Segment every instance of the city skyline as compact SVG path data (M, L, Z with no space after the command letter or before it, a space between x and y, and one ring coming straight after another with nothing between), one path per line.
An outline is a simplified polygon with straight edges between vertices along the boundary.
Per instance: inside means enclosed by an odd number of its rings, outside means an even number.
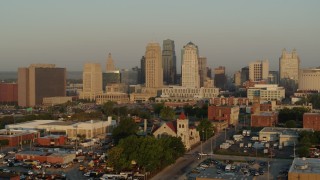
M1 2L0 10L2 27L0 31L0 36L3 43L0 44L0 71L18 71L16 68L38 63L54 63L60 67L65 67L69 71L81 71L84 63L100 63L103 67L108 54L112 53L117 67L129 69L140 64L140 60L144 53L145 44L154 41L159 43L168 38L175 41L177 61L177 72L181 74L181 55L180 51L187 42L191 41L198 45L202 56L207 57L207 63L209 67L214 68L221 66L226 66L226 72L230 75L239 70L250 62L260 59L269 59L270 65L270 70L278 70L278 60L284 47L289 51L296 49L301 59L301 68L315 67L319 65L320 37L316 35L320 28L317 18L320 14L317 9L320 5L319 1L312 1L302 2L298 1L282 2L275 1L261 2L249 1L245 3L236 1L230 2L217 2L205 1L201 3L189 1L177 2L163 1L159 2L140 1L136 2L100 1L88 3L84 1L56 2L50 2L29 1L27 2ZM170 2L170 7L166 6Z

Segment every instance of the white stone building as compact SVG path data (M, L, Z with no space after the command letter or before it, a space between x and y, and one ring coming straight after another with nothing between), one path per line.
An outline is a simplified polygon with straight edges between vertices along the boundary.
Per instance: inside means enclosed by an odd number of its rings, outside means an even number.
M183 87L194 88L200 88L200 77L199 72L198 53L198 47L194 44L191 42L190 42L186 45L185 45L182 51L182 85Z
M273 100L277 100L281 101L284 97L285 99L285 90L284 88L274 84L257 84L253 87L249 87L247 90L247 96L250 101L251 101L255 98L253 97L259 97L261 101L262 100L269 101Z

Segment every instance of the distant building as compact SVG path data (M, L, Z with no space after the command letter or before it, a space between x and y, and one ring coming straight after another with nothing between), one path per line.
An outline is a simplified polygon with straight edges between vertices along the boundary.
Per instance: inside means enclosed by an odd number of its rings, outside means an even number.
M146 68L146 75L145 73L146 78L146 82L145 86L148 88L161 88L163 85L163 70L162 61L161 48L159 44L160 43L149 43L146 48L145 56Z
M0 83L0 104L17 104L18 102L18 84L14 83Z
M249 80L249 67L247 66L248 67L243 67L241 70L241 84L243 84L245 82Z
M238 124L239 108L238 106L212 106L212 105L208 107L208 120L219 121L224 121L228 122L228 125L236 125Z
M199 88L190 88L178 86L170 86L166 88L162 88L160 98L156 98L156 101L162 101L160 100L167 101L174 101L178 102L189 101L198 100L204 98L211 99L209 98L217 97L219 94L219 89L217 88L203 88L205 87Z
M227 78L225 72L225 67L223 66L219 66L219 67L214 69L214 81L215 87L222 89L225 89L226 88Z
M279 84L279 76L278 71L269 71L268 79L268 83L271 84Z
M247 97L215 97L210 100L210 104L218 106L226 105L231 106L239 106L243 105L248 106L250 101L249 100Z
M316 180L320 179L320 175L319 171L320 167L320 159L316 158L308 158L302 157L304 158L294 158L294 159L288 173L288 180L300 180Z
M249 80L253 81L257 81L266 80L268 79L269 71L269 64L268 60L263 60L265 61L255 61L250 63L249 66Z
M251 116L251 127L274 127L277 123L278 125L278 113L272 112L259 112L261 113L253 114Z
M176 121L164 122L161 126L156 128L153 132L153 134L156 138L160 138L164 136L169 136L180 137L187 150L191 149L192 146L200 142L200 137L199 133L196 129L195 127L189 127L189 121L186 116L182 113Z
M202 56L198 57L198 65L199 69L200 83L200 87L204 87L205 81L208 79L207 74L207 58L205 57L200 57Z
M294 48L292 52L287 52L285 48L284 50L283 48L281 56L279 59L279 66L280 80L280 84L283 85L284 81L294 81L297 85L298 81L298 78L300 66L300 59L295 49Z
M317 68L305 69L300 70L299 75L299 90L313 90L320 91L320 67Z
M163 41L162 59L163 71L163 79L166 85L167 84L175 84L176 72L176 61L175 46L174 41L169 39L167 39Z
M109 53L106 65L106 72L108 72L117 70L115 66L112 58L111 53Z
M310 128L315 130L316 131L320 131L320 113L304 113L303 116L303 128Z
M259 97L261 101L262 100L268 101L273 100L278 100L280 101L285 98L285 89L282 87L278 87L278 85L268 84L257 84L253 87L249 87L247 90L247 97L251 100L255 99L253 98L255 97Z
M200 82L199 69L198 56L199 58L198 51L198 46L191 42L188 43L188 44L183 47L182 54L182 85L183 87L192 88L200 88Z
M146 64L145 60L145 56L142 56L141 61L140 59L141 68L140 66L141 72L141 76L140 77L139 84L145 84L145 80L146 70L145 64L146 66L145 62Z
M83 77L83 90L80 94L80 98L83 99L95 100L96 96L100 94L102 94L103 90L102 85L102 72L100 64L94 63L86 63L88 64L84 64Z
M120 72L121 76L120 74L120 78L121 80L119 81L123 84L126 84L127 86L132 85L138 84L139 76L139 68L137 67L133 67L135 68L127 69L122 69Z
M26 68L18 68L18 105L23 107L41 105L43 101L43 98L48 97L62 96L66 96L66 68L58 68L53 64L33 64Z
M121 78L120 71L118 70L114 70L116 71L110 71L103 73L102 74L102 78L103 84L102 82L103 91L106 91L106 87L107 85L120 83L121 79L119 78Z
M234 75L234 85L237 87L242 86L241 79L241 71L237 71Z

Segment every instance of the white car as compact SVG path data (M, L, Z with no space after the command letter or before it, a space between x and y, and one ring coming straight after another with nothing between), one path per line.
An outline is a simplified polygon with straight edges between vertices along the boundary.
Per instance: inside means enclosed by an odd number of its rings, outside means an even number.
M28 175L33 175L34 174L33 171L29 170L28 173Z
M6 155L4 153L0 153L0 159L4 158Z

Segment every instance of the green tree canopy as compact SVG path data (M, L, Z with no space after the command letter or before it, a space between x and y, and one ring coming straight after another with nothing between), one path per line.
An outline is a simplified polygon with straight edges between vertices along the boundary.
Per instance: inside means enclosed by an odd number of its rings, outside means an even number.
M160 117L164 119L165 120L173 120L175 117L175 111L171 108L168 106L166 106L162 108L160 112Z
M291 120L287 121L285 125L286 125L287 128L296 128L296 121L294 120Z
M112 132L115 143L116 145L122 139L128 137L128 136L136 134L138 130L138 125L131 119L133 118L125 117L121 119L119 125L115 128L113 130L113 132Z
M214 128L211 122L207 119L202 119L197 127L198 132L199 130L201 140L205 140L209 138L214 135Z
M142 137L138 137L133 135L120 140L119 144L115 147L108 151L108 161L118 172L121 170L133 168L135 166L145 171L154 171L171 164L175 162L176 159L184 154L185 150L184 146L180 138L173 137L169 136L158 139L152 136ZM134 166L131 162L137 162Z

